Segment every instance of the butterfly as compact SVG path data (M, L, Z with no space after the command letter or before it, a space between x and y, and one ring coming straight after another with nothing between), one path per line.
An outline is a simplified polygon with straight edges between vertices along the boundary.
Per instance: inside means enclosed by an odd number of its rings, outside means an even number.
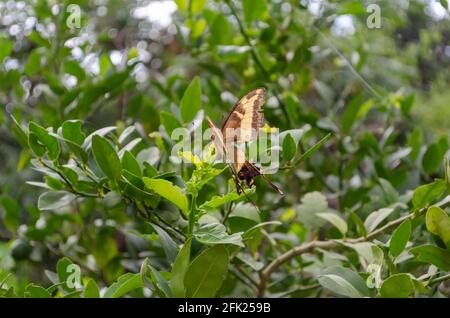
M208 117L206 117L208 125L212 132L212 137L217 151L222 154L228 157L230 164L229 164L238 194L245 193L241 182L244 181L250 189L255 185L255 177L260 176L267 181L270 186L281 195L285 195L282 190L265 177L262 170L246 159L243 151L236 147L236 143L241 143L254 141L258 136L260 128L264 120L263 107L265 100L265 88L258 88L249 92L236 103L221 127L220 131Z

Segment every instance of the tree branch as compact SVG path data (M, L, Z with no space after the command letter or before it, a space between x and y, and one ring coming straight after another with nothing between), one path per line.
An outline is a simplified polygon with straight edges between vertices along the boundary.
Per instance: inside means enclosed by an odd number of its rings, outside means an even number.
M325 250L329 250L340 246L344 243L357 243L371 241L382 234L400 224L407 219L412 219L427 212L427 208L424 208L418 211L408 214L390 222L366 236L361 237L354 239L338 240L320 241L314 240L316 241L307 242L297 246L289 250L275 259L264 268L261 273L257 291L257 297L263 297L267 288L267 285L271 275L276 269L293 258L299 255L311 252L318 248ZM448 197L434 205L444 208L450 205L450 196L446 196Z

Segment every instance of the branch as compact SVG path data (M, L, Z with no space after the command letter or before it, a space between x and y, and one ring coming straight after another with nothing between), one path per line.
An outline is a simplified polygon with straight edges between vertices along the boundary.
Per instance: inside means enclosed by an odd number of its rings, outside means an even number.
M275 259L264 268L261 273L257 293L257 297L263 297L267 288L267 285L271 275L276 269L293 258L299 255L312 252L317 248L328 250L342 246L342 243L357 243L371 241L387 231L397 226L407 219L412 219L427 212L427 208L424 208L418 211L408 214L388 223L382 227L366 236L361 237L354 239L340 240L318 241L317 240L301 244L289 250ZM447 197L435 205L444 208L450 205L450 196Z

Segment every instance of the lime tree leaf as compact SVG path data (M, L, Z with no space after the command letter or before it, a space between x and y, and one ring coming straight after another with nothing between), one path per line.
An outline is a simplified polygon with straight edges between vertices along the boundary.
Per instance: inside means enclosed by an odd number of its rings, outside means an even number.
M3 218L3 222L6 228L14 232L17 230L20 225L20 209L18 204L15 200L8 196L5 195L0 197L0 206L2 206L4 211Z
M444 271L450 271L450 251L431 245L421 245L411 249L410 252L415 255L415 259L418 261L423 262L434 265L440 269Z
M171 137L174 130L180 127L181 127L181 125L176 117L171 113L162 111L160 114L160 121L165 129L168 136Z
M436 206L434 206L429 208L426 214L426 224L428 231L434 234L439 236L446 245L448 247L450 247L450 218L446 212L442 209Z
M228 44L232 43L233 33L233 26L227 18L221 13L217 13L215 18L213 20L210 29L210 33L211 35L209 39L211 45Z
M340 216L334 213L319 213L316 215L324 219L334 225L342 234L343 235L345 235L348 229L347 224Z
M183 193L181 189L177 186L171 183L170 181L162 179L155 179L144 177L143 180L146 186L162 197L166 199L174 204L179 208L187 215L188 210L188 206L189 206L187 197Z
M255 20L258 20L266 18L268 14L268 8L266 0L243 0L242 3L244 14L245 19L247 22L251 22Z
M33 284L29 284L26 288L24 293L24 297L27 298L51 298L51 296L49 292L44 288L40 286Z
M82 146L86 151L90 149L92 144L92 140L94 136L104 136L108 134L108 133L117 129L117 127L113 126L108 126L95 131L88 136L84 141L82 145Z
M317 216L318 213L324 213L329 212L328 203L326 197L322 193L318 192L312 192L304 195L301 203L297 208L297 214L300 222L307 228L311 230L317 229L325 223L323 219Z
M359 243L343 243L343 245L347 246L355 250L361 258L362 257L367 263L368 264L377 264L381 265L383 262L384 256L383 251L380 247L373 243L369 242L361 242Z
M378 225L384 221L394 210L394 208L383 208L378 210L371 213L366 219L364 223L365 227L369 233L376 229Z
M186 297L195 298L207 298L214 297L224 280L228 269L229 259L227 249L222 245L217 245L203 251L200 255L195 258L189 266L185 277Z
M144 284L140 273L135 274L131 273L126 273L118 278L118 280L109 287L107 288L103 297L106 298L119 298L133 290L144 286Z
M76 197L74 194L64 191L49 191L41 194L38 200L38 208L41 210L56 210L65 207L71 203Z
M410 296L414 291L414 284L411 278L408 274L400 273L402 274L395 274L386 279L381 286L380 291L380 296L386 298L406 298Z
M429 184L424 185L420 186L414 191L412 201L413 205L416 210L428 207L430 205L442 197L446 189L446 184L444 180L439 179Z
M96 282L92 278L88 278L84 288L84 298L99 298L100 296L99 288Z
M180 111L181 117L184 122L189 122L193 120L201 107L201 92L200 79L197 75L191 82L186 89L180 102Z
M185 287L184 283L186 272L187 272L190 260L191 240L190 238L180 250L175 260L171 273L171 284L172 292L174 297L179 298L185 297Z
M112 145L104 138L99 135L95 135L92 139L92 149L96 162L103 172L111 181L116 182L120 179L122 171L122 167L118 156Z
M400 224L393 233L389 244L390 254L395 257L397 257L404 249L410 237L411 233L411 223L409 219L407 219Z
M79 145L78 144L59 135L54 133L48 133L52 136L53 136L58 139L63 141L68 147L72 153L76 155L83 163L87 163L88 159L88 155L86 151Z
M63 123L61 127L61 133L64 138L71 141L76 144L80 146L82 145L86 137L84 133L82 131L82 122L79 120L68 120Z
M439 167L443 158L443 154L438 144L431 144L426 151L423 157L422 162L422 166L424 171L428 174L430 174L436 171Z
M197 14L201 12L205 6L207 2L207 0L196 0L194 1L190 1L193 2L189 5L191 6L190 10L191 10L193 14Z
M226 227L219 223L212 223L201 226L194 234L194 237L200 242L207 245L222 244L231 244L239 246L244 248L244 244L242 242L242 232L234 233L230 235L226 232Z
M33 135L32 140L33 144L37 141L46 149L49 159L54 160L58 158L60 153L60 146L58 141L55 137L50 135L48 131L44 128L33 122L29 122L29 131L30 135ZM37 152L36 155L41 156Z
M75 285L71 288L67 285L68 279L70 275L72 275L73 271L70 271L70 268L68 269L69 266L73 264L73 263L69 258L65 257L64 257L57 262L57 267L56 265L57 270L57 274L59 282L62 283L62 287L67 291L71 292L75 290Z
M318 280L321 285L325 288L336 294L348 297L355 298L367 297L369 293L368 289L363 279L355 272L347 268L339 266L331 266L323 271L320 275Z
M140 166L134 155L130 152L129 151L125 151L121 161L122 167L123 169L128 171L139 177L142 177L142 173L140 167Z
M297 150L297 146L295 142L295 141L291 135L292 134L287 134L284 139L283 142L282 146L283 152L283 156L286 161L289 161L293 159L295 155Z
M242 198L243 194L240 195L235 191L231 192L230 192L225 195L221 196L213 196L210 200L205 202L201 205L199 207L200 210L206 210L215 209L222 206L227 203L236 201Z
M172 292L170 288L169 283L162 274L151 265L150 260L146 258L141 267L141 273L140 271L141 281L145 282L149 281L151 284L151 288L161 297L173 297Z
M158 234L160 240L164 250L167 258L170 263L174 262L177 256L178 252L178 247L177 245L169 235L160 227L155 224L151 223L152 226Z

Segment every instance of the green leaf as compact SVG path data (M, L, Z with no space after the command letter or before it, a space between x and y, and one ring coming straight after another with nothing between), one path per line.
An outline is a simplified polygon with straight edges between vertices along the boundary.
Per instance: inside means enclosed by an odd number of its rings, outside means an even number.
M132 153L128 151L125 151L121 161L122 166L123 170L126 170L130 172L139 177L142 177L142 173L138 162Z
M282 146L283 152L283 156L286 161L289 161L293 159L295 155L297 150L297 146L295 141L291 135L292 134L287 134L284 139L283 142Z
M68 120L63 123L61 127L61 132L63 137L68 140L80 146L82 145L86 137L86 136L82 131L82 122L79 120Z
M413 282L411 278L408 274L401 273L399 274L395 274L386 279L381 286L380 291L380 296L386 298L408 298L414 291L414 286Z
M48 131L44 128L33 122L30 122L29 125L29 139L31 134L32 136L33 134L32 141L34 145L37 142L47 150L48 156L52 161L58 158L60 153L60 146L58 141L55 137L50 135ZM42 156L42 151L38 151L39 153L34 152L37 156ZM36 150L32 148L33 151ZM31 143L30 146L31 148Z
M70 204L75 198L74 194L64 191L49 191L41 194L38 200L38 206L39 210L55 210L63 208Z
M235 191L231 192L230 192L225 195L221 196L213 196L210 200L205 202L200 206L199 205L199 210L203 210L216 209L220 207L229 202L233 202L238 200L241 199L244 195L242 194L240 195Z
M106 176L112 181L116 183L120 179L122 171L121 163L117 154L110 142L104 138L98 135L94 135L92 139L92 150L96 161L98 165Z
M17 120L12 114L11 116L12 121L13 119L14 124L12 128L14 133L16 136L17 140L21 145L22 147L27 148L29 143L28 141L28 137L27 133L24 128Z
M438 235L446 245L450 249L450 218L446 212L442 209L436 206L431 206L428 210L426 214L426 226L429 232L433 234Z
M63 283L62 286L66 291L71 292L75 290L75 287L71 288L67 285L68 280L69 276L73 273L70 271L68 271L68 267L74 263L69 259L70 258L64 257L57 262L57 267L56 265L58 278L60 283Z
M349 247L355 250L361 258L362 257L367 263L368 264L375 264L382 265L384 257L383 250L378 246L373 243L369 242L361 242L357 243L343 243L344 245Z
M175 2L177 6L179 11L183 13L186 13L188 8L188 2L191 0L175 0Z
M244 247L242 240L242 232L234 233L230 235L226 232L226 228L223 224L217 223L207 224L202 226L194 233L194 237L200 242L207 245L224 244L231 244L239 246Z
M182 118L185 123L192 121L201 107L201 90L200 79L197 75L191 82L186 89L180 102L180 113Z
M169 235L160 227L155 224L151 223L152 226L158 234L160 240L166 255L167 259L170 263L174 263L178 253L178 247L177 245Z
M40 286L33 284L29 284L26 288L24 293L24 297L27 298L51 298L51 296L49 292L44 288Z
M355 298L367 297L369 293L366 285L363 279L356 273L350 269L339 266L331 266L322 272L318 279L319 283L324 287L336 294L348 297Z
M189 209L189 205L187 197L183 194L182 190L178 186L174 185L169 181L162 179L152 179L144 176L143 180L145 184L148 188L152 190L156 193L174 204L179 208L180 208L186 215Z
M96 282L92 278L88 278L84 288L84 298L99 298L100 296L99 288Z
M210 33L211 35L209 39L210 44L214 45L218 45L220 44L224 45L232 43L233 33L233 26L225 16L221 13L217 13L216 17L214 18L210 27Z
M19 205L15 200L8 196L4 195L0 197L0 204L3 208L4 212L3 217L3 222L6 228L13 232L15 232L19 227L21 222L20 221L20 210Z
M362 99L362 95L358 95L358 96L351 100L351 101L347 106L342 117L342 130L344 134L348 134L348 131L349 133L351 127L356 119L358 114L361 107Z
M427 263L432 264L444 271L450 271L450 251L431 245L421 245L411 249L410 252L415 255L415 259L418 261Z
M91 147L93 137L97 135L100 136L104 136L111 132L112 131L117 129L117 127L113 126L108 126L95 131L88 136L85 140L82 145L82 148L86 150L86 151L90 149Z
M181 127L181 125L176 117L171 113L162 111L161 113L160 111L160 120L165 129L168 136L171 137L174 130L180 127Z
M145 287L140 273L135 274L131 273L126 273L118 278L118 280L109 287L107 289L103 297L106 298L117 298L121 297L126 294L135 289Z
M378 225L384 221L395 209L393 208L383 208L378 210L371 213L366 219L364 223L364 224L366 228L369 233L376 229Z
M190 260L191 243L191 239L188 239L184 245L179 251L172 268L171 277L171 284L172 292L174 297L179 298L185 297L185 286L184 282L186 273L187 272Z
M149 280L152 285L151 287L157 292L160 297L164 297L171 298L172 296L172 292L169 286L168 282L162 274L151 265L149 260L150 259L146 258L141 267L141 272L140 274L143 281Z
M261 20L265 19L268 15L268 6L266 0L243 0L242 5L244 13L245 20L249 23L256 20Z
M397 257L404 249L410 237L411 233L411 223L409 219L407 219L401 223L399 227L396 228L391 237L389 246L390 250L390 254L394 257Z
M14 45L13 41L11 41L4 36L1 36L0 39L0 65L6 57L10 55L13 49Z
M207 0L190 0L190 9L193 14L198 14L202 11L205 6L207 2Z
M326 220L335 226L342 234L343 235L345 235L348 229L346 221L345 221L338 215L334 213L319 213L316 215Z
M444 180L439 179L429 184L420 186L415 190L413 194L412 201L414 209L418 210L427 207L442 197L446 189L446 184Z
M438 144L431 144L428 148L423 157L422 162L422 166L424 170L427 174L431 174L437 171L443 159L443 155Z
M199 256L197 256L189 266L185 277L186 297L195 298L209 298L214 297L224 281L228 268L229 259L227 249L222 245L217 245L203 251Z
M65 72L74 76L79 80L77 81L81 81L85 78L85 74L86 75L84 70L77 61L71 60L67 61L65 61L63 65L64 66L64 70Z

